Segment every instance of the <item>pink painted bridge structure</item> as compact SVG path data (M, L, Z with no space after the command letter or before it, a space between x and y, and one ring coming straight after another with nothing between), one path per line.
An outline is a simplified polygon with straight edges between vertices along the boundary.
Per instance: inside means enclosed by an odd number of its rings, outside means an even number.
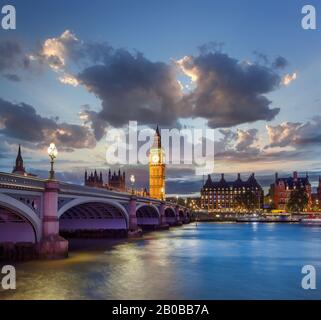
M141 228L155 229L190 222L191 214L187 208L171 203L154 199L136 196L126 193L116 192L98 188L87 187L60 182L56 180L49 180L0 172L0 243L11 243L26 242L35 244L40 257L49 258L65 257L68 253L68 241L60 235L80 235L87 232L99 232L115 234L119 231L126 235L137 234Z

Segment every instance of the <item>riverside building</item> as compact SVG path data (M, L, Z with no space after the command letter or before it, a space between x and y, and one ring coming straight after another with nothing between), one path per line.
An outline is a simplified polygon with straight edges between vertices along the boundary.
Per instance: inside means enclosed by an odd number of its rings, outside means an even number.
M240 178L242 177L239 172L235 181L226 181L224 175L225 174L221 174L221 179L218 181L213 181L209 174L206 181L201 190L201 208L210 211L230 211L238 209L239 205L237 198L246 193L252 192L257 201L257 209L261 209L263 206L264 196L263 189L257 181L253 172L248 179L244 181Z

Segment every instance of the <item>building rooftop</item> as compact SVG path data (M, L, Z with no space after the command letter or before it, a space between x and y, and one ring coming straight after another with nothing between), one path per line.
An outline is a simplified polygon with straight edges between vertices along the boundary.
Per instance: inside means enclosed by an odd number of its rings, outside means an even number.
M260 184L257 181L254 174L253 172L248 179L244 181L241 178L240 174L237 175L237 179L234 181L226 181L223 173L221 176L221 179L218 181L213 181L210 175L208 175L208 177L203 187L204 188L213 188L211 189L218 188L240 188L244 187L257 188L261 188Z

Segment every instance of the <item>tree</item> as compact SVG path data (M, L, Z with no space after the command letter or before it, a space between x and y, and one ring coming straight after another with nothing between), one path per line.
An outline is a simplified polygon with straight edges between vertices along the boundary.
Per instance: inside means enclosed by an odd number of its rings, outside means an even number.
M236 200L237 205L243 209L252 210L258 208L259 200L256 194L253 192L249 190L246 191L236 196L235 200Z
M303 209L306 209L308 205L309 199L308 195L305 189L303 188L298 188L300 189L296 189L291 192L290 197L287 204L287 210L289 210L291 212L301 212L305 210Z

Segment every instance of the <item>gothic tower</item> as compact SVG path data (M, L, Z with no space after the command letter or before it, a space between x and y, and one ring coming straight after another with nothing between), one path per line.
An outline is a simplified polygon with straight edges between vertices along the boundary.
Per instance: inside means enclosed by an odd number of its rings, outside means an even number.
M26 173L24 166L22 157L21 152L21 147L19 144L18 154L16 159L16 163L14 168L13 169L12 173L17 174L25 175Z
M166 199L165 198L165 154L163 149L161 145L161 137L158 126L157 127L156 132L154 138L154 142L150 150L149 159L149 177L150 197L162 200Z

